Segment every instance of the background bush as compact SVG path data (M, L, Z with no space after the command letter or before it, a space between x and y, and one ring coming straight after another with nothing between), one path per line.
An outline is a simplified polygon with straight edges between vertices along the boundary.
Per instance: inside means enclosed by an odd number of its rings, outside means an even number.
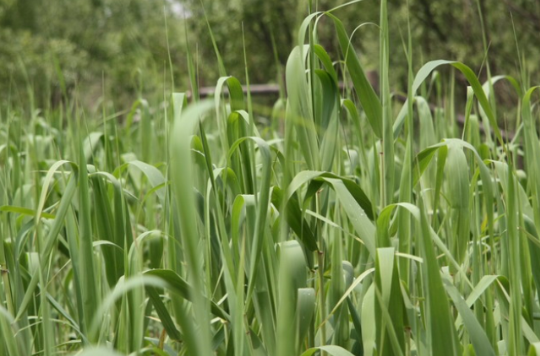
M38 106L57 105L61 97L63 80L67 91L77 87L87 94L81 96L84 104L90 107L100 102L103 96L115 97L115 101L129 105L133 93L155 93L162 97L164 86L169 90L170 69L178 87L187 87L185 28L189 31L189 45L197 62L200 85L213 85L218 78L218 68L205 16L205 11L228 72L243 80L244 73L242 31L243 26L252 83L278 82L279 68L284 65L294 40L297 27L308 11L309 1L277 0L270 1L248 0L215 0L209 1L189 0L1 0L0 8L0 91L13 100L28 100L28 86L32 87ZM493 73L503 72L519 76L517 47L523 57L524 67L533 80L538 74L536 60L540 54L540 0L475 1L463 0L409 0L413 42L417 49L416 66L436 58L446 58L470 63L484 79L488 62ZM407 67L401 44L406 25L407 1L389 1L392 78L398 91L405 89ZM376 26L366 26L359 30L354 41L366 68L376 68L378 31ZM368 21L378 23L378 2L370 1L358 10L340 11L339 15L350 33L358 24ZM331 26L327 26L328 36L322 31L320 41L331 54L337 49ZM344 0L310 1L313 8L324 10L340 5ZM459 90L463 90L465 80L458 77ZM483 15L483 29L479 9ZM169 52L173 66L169 66Z

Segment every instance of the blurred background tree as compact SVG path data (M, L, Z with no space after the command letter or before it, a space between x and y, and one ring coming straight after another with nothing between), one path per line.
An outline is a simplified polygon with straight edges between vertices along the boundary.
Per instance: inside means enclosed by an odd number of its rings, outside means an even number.
M84 106L97 107L103 98L114 98L116 102L127 103L137 95L162 95L171 89L171 73L178 91L188 87L187 78L185 31L197 65L200 85L213 85L218 77L218 68L205 16L208 20L228 73L244 81L243 33L248 57L248 64L252 83L278 82L278 76L296 39L296 30L308 11L308 0L48 0L0 0L0 87L4 101L27 100L30 92L37 106L58 105L64 95L77 91ZM391 0L389 4L392 50L391 62L393 85L396 91L406 88L406 63L402 44L407 32L407 15L410 20L414 45L415 69L428 60L441 58L459 60L468 64L485 78L488 62L492 73L519 76L518 47L523 56L526 69L535 81L539 71L537 60L540 55L540 0L408 0ZM356 32L353 41L367 69L376 69L378 61L378 31L375 25L363 26ZM361 23L378 21L378 0L367 0L336 12L350 33ZM323 18L320 24L319 39L335 59L339 59L332 24ZM346 0L313 0L311 5L318 10L326 10L344 4ZM487 57L482 34L486 37Z
M137 92L163 92L164 68L168 68L167 29L164 18L170 18L169 31L176 33L181 26L170 2L138 0L0 0L0 39L3 44L0 48L0 84L4 97L9 96L18 99L24 98L29 87L34 94L37 105L57 105L62 98L63 93L68 93L77 88L85 105L96 105L104 95L113 97L117 100L132 99ZM179 78L185 71L183 45L176 35L171 42L170 52L176 74Z

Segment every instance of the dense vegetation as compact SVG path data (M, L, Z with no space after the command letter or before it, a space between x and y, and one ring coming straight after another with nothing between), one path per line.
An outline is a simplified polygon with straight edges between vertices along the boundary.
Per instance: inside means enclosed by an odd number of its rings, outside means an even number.
M414 71L420 56L413 28L406 21L401 30L403 41L393 46L394 29L389 26L387 0L381 0L377 18L379 91L373 90L348 32L338 17L374 5L355 1L343 8L318 13L314 5L293 36L284 71L286 90L265 119L255 115L251 95L244 93L239 80L228 74L219 46L214 47L220 76L212 99L201 99L198 94L199 74L193 52L187 51L185 79L192 91L170 94L161 87L160 100L144 100L143 90L127 113L102 104L101 115L86 109L77 96L64 92L63 104L39 109L6 104L0 114L0 356L76 354L93 355L336 355L540 355L540 145L537 132L538 110L525 56L516 48L518 76L488 71L484 82L463 62L435 60ZM393 67L406 73L406 103L391 92ZM249 42L235 57L246 84L250 82ZM508 83L516 100L511 111L497 96L500 83ZM462 106L456 104L460 77L467 83ZM332 52L321 39L331 35L337 44ZM402 69L390 61L396 52L404 58ZM167 72L175 66L172 59L166 64ZM441 76L441 69L456 75Z
M152 100L165 89L170 91L173 81L177 89L188 87L186 49L191 50L197 68L199 85L211 86L222 73L215 59L210 27L228 73L245 82L242 54L245 43L251 70L251 83L279 83L291 48L296 44L296 34L310 4L313 11L329 9L347 2L346 0L124 0L1 0L0 6L0 90L3 94L2 104L12 103L19 108L34 104L40 108L57 107L67 97L78 97L79 105L99 112L102 104L126 108L134 96L141 95ZM540 73L536 63L540 53L540 0L465 1L461 0L389 0L390 29L389 38L392 50L390 76L394 90L405 92L407 88L407 61L401 50L409 19L411 24L411 36L417 52L413 60L414 69L433 59L446 58L467 62L483 81L487 79L488 71L516 76L520 74L519 66L523 64L532 79L537 80ZM361 55L362 63L368 71L378 68L378 28L373 25L364 25L356 31L351 40ZM350 35L360 24L378 22L378 2L365 0L360 8L338 13ZM323 17L317 39L334 59L339 55L339 46L330 22ZM497 89L505 94L499 98L508 106L515 102L515 96L510 87L503 84ZM466 95L460 91L466 84L465 79L458 74L458 101ZM521 64L516 55L516 45L523 50L524 59ZM164 72L175 80L164 80Z

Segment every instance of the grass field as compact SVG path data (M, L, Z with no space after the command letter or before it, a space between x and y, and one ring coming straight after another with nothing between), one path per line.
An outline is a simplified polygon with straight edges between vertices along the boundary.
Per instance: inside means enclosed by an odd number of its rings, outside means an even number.
M407 40L406 28L402 48L389 47L386 0L380 2L380 92L373 91L347 32L333 11L308 15L301 26L285 70L287 96L280 99L266 119L255 115L251 96L243 93L241 83L222 66L213 99L198 100L195 65L189 52L192 101L180 92L150 101L139 98L125 115L104 111L100 117L91 117L71 98L60 108L42 111L32 107L7 107L0 112L0 355L221 355L225 356L394 355L540 355L540 145L537 133L538 112L534 87L530 87L525 71L519 79L495 72L484 84L466 64L440 60L413 69L415 46ZM391 91L389 60L390 55L406 55L409 63L409 82L406 103L397 102ZM317 41L317 27L324 16L326 26L333 26L342 53L333 59ZM436 72L446 66L469 82L465 108L455 105L454 80ZM497 106L496 87L500 82L509 82L519 98L510 114ZM502 131L502 125L516 131L511 139ZM456 115L464 115L464 128L457 126Z

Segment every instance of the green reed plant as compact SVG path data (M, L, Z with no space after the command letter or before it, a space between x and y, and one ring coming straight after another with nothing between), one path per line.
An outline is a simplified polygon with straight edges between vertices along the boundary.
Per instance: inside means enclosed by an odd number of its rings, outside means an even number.
M250 95L245 96L240 81L228 74L215 45L221 73L212 99L200 100L194 59L187 49L192 101L183 93L174 93L159 103L138 98L119 127L116 113L91 120L73 101L60 110L11 109L0 112L0 274L0 355L269 355L449 355L537 355L540 351L539 295L540 279L540 151L534 88L506 74L493 76L484 84L466 64L443 60L428 62L414 74L414 45L409 38L402 47L410 65L407 101L400 104L391 92L389 57L401 52L390 46L387 1L380 0L380 93L376 92L368 80L350 36L337 16L342 9L310 13L301 25L285 69L287 97L274 110L269 128L257 126ZM508 80L519 97L518 131L510 142L499 127L496 84ZM436 68L449 65L469 82L466 108L443 107L453 101L454 78L446 83ZM333 26L341 51L335 59L317 41L318 26ZM465 124L462 132L455 132L456 112L464 112ZM373 3L353 1L346 6L362 8ZM249 53L244 53L247 79ZM438 105L432 114L431 101Z

